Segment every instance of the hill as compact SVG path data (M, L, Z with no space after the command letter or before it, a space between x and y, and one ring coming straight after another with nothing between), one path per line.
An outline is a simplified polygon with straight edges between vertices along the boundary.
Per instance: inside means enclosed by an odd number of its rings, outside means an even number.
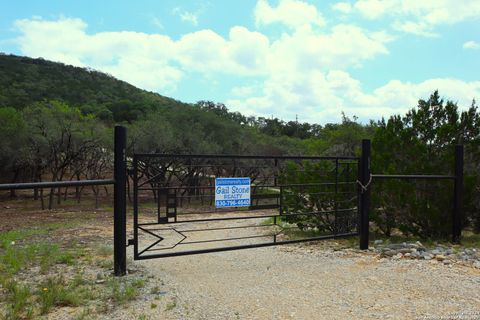
M60 100L71 106L81 109L83 113L94 113L104 120L111 117L116 121L133 121L140 115L157 108L168 106L172 107L186 105L186 104L171 98L137 88L110 75L87 68L82 68L55 62L48 61L41 58L36 59L13 55L0 54L0 107L13 107L17 109L22 109L36 102L50 100Z

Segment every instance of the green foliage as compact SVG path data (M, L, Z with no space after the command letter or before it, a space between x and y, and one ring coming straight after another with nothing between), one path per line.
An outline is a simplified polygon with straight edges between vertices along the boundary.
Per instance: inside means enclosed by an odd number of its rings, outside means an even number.
M438 92L434 92L428 100L420 100L417 107L411 110L403 117L396 115L378 122L372 145L372 170L376 173L393 174L453 174L454 152L454 144L465 143L467 150L466 157L465 210L466 214L464 224L478 224L479 202L473 195L478 187L478 148L480 128L480 117L474 102L467 111L460 112L457 105L450 101L444 102L439 96ZM372 217L381 232L390 236L393 228L397 227L407 235L411 234L423 237L444 237L451 232L451 217L453 191L451 182L417 181L387 181L376 184L372 193L372 199L374 206Z
M63 278L58 277L54 278L49 278L38 286L38 293L40 300L40 310L41 314L45 314L49 312L52 307L57 306L79 306L82 301L82 297L72 290L72 288L68 288Z
M31 319L33 316L33 308L29 305L29 301L32 295L28 286L24 286L19 284L13 279L9 279L1 282L2 286L6 291L6 300L8 304L6 310L5 319Z
M317 231L321 234L342 233L348 233L355 229L356 223L356 210L346 211L355 207L355 186L351 184L340 184L335 187L335 181L344 182L349 182L356 177L356 167L341 163L336 170L335 161L302 161L301 163L289 162L280 178L280 182L283 186L283 193L282 206L285 222L294 224L301 230Z
M138 293L138 290L144 286L144 281L139 279L135 280L125 279L111 278L107 284L109 292L109 296L114 303L121 305L127 303L127 302L135 299Z

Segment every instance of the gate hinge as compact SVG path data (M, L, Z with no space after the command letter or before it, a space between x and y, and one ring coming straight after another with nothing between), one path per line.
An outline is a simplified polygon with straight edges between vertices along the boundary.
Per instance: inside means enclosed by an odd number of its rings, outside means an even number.
M133 239L128 239L127 243L127 247L131 245L135 245L135 240Z

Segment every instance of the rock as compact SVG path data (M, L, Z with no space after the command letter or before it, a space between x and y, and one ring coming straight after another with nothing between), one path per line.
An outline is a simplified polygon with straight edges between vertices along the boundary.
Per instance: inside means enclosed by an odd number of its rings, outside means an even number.
M412 251L412 249L408 248L403 248L399 250L399 252L404 254L407 253L411 253Z
M389 250L389 251L384 252L384 255L391 257L397 254L397 252L393 250Z
M440 254L439 254L435 256L435 259L439 261L443 261L445 260L445 256Z
M443 264L446 265L450 265L451 264L451 260L445 259L444 261L443 259Z
M404 256L406 257L410 257L411 255L411 253L405 253Z
M374 245L378 245L383 243L383 240L375 240L374 243Z
M404 248L404 245L402 244L391 244L387 246L391 249L397 250L395 249L400 249Z
M392 257L394 260L399 260L403 257L402 253L399 253L395 255Z
M424 247L422 243L419 241L418 240L415 244L420 247Z
M475 261L477 262L474 262L472 266L478 269L480 269L480 261Z
M436 249L434 250L433 251L432 249L431 254L436 255L438 255L442 252L440 250Z
M430 255L428 254L423 256L424 260L431 260L433 257Z
M103 279L99 279L94 282L97 284L102 284L106 281Z

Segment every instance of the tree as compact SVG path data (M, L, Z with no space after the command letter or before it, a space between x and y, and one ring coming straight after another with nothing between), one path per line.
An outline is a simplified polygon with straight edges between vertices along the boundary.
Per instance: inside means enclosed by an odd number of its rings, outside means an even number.
M478 211L480 207L477 199L473 195L478 188L478 156L480 116L474 101L468 110L460 112L456 103L442 100L436 90L428 100L419 100L417 108L412 109L403 117L397 115L390 117L388 121L382 120L377 123L378 127L373 138L372 167L374 172L389 174L453 174L453 152L455 144L464 143L467 148L466 165L465 208L466 216L465 223L478 224ZM402 181L388 181L374 187L373 198L374 207L373 218L382 232L390 236L393 227L399 227L404 233L427 237L444 237L451 231L450 211L452 207L452 183L447 182L419 181L410 182Z

